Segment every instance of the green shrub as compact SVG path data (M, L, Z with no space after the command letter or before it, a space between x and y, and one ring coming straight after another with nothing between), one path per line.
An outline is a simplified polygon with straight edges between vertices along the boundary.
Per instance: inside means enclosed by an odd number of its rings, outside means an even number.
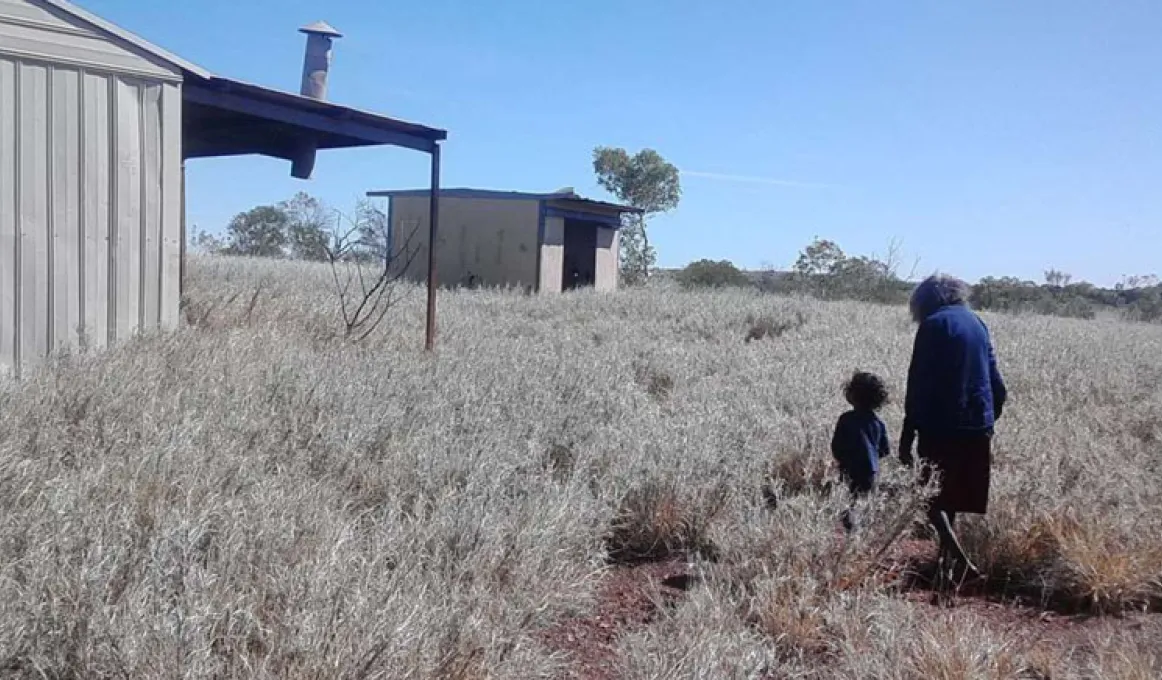
M676 278L681 285L687 288L706 288L745 287L751 285L749 277L728 260L715 261L703 259L698 261L691 263L677 273Z

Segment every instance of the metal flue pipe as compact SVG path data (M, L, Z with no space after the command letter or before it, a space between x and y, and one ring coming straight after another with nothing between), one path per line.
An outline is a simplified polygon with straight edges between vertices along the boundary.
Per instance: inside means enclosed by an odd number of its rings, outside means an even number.
M327 83L332 57L333 40L342 37L341 33L325 22L318 21L298 29L308 36L304 56L300 93L303 96L322 101L326 99ZM292 163L291 176L300 179L309 179L313 171L317 149L317 145L313 140L305 139L298 144Z

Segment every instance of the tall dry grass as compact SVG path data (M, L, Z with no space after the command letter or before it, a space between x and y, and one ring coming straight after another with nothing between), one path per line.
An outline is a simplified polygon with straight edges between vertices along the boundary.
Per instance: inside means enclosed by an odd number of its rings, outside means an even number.
M567 674L570 660L542 645L539 633L556 620L590 607L606 556L695 552L703 583L672 614L620 641L628 677L834 677L939 678L1016 677L1043 663L1038 655L954 614L933 616L889 595L871 563L915 514L917 493L877 499L866 511L870 527L846 542L834 534L843 494L818 489L843 381L855 368L879 372L900 396L913 331L903 309L782 299L741 292L690 294L662 289L543 297L483 291L442 294L438 353L421 353L422 299L417 289L364 344L344 343L327 269L283 263L196 259L191 264L185 327L94 356L66 356L0 397L0 669L21 677L546 678ZM1013 397L998 435L991 513L965 523L967 546L996 578L1105 612L1144 606L1162 593L1162 429L1162 328L1117 323L988 317ZM1114 638L1094 641L1088 653L1050 677L1148 677L1159 665L1151 650ZM894 432L902 417L898 400L883 414ZM779 504L773 511L761 491L768 483Z

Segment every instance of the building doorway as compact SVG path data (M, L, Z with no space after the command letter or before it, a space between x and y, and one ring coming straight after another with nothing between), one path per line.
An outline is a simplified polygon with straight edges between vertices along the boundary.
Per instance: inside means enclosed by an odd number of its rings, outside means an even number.
M564 226L562 281L562 290L571 290L595 285L596 271L597 223L566 219Z

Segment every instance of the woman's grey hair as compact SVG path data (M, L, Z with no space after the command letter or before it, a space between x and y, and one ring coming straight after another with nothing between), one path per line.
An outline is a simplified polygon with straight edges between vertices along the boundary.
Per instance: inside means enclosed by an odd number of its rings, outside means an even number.
M917 285L912 294L909 303L909 307L913 320L917 322L921 321L942 307L953 305L967 305L971 289L966 282L950 275L937 273L930 276Z

